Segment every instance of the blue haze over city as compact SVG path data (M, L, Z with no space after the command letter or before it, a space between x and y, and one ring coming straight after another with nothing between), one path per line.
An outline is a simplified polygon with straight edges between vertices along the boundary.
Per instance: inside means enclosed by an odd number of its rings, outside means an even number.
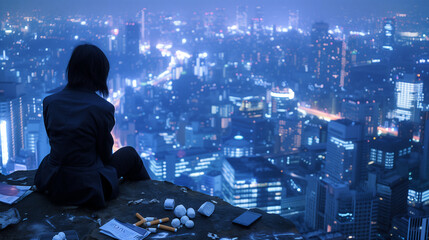
M34 1L24 0L10 1L2 0L0 6L0 171L6 175L16 171L37 169L41 161L51 151L43 120L43 99L67 85L65 69L74 47L83 43L91 43L103 50L110 62L108 101L115 105L114 150L130 145L136 149L153 179L169 181L212 196L217 196L234 205L244 208L258 208L293 221L305 239L427 239L429 232L429 3L423 0L321 1L315 0L221 1L167 0L154 1L48 0Z

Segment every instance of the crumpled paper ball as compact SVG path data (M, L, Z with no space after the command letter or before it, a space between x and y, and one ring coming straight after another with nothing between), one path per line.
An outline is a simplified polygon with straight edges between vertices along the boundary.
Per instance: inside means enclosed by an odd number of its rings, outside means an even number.
M185 225L187 228L193 228L194 226L194 222L192 220L188 220Z
M178 218L174 218L171 223L171 226L175 228L179 227L181 222Z
M180 221L182 224L186 224L187 221L189 221L189 217L185 215L186 216L182 216L180 220Z
M196 214L194 209L192 208L188 208L187 211L187 216L190 218L195 218L195 216Z
M180 218L186 214L186 208L182 205L178 205L174 210L174 214L179 218Z

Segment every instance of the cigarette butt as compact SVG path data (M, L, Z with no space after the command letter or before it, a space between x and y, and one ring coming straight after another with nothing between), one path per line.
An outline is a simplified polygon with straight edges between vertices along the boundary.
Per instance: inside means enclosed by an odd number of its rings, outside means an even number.
M146 221L144 218L143 220L141 220L137 222L133 225L138 226L139 226L143 225Z
M138 213L134 214L137 215L135 216L141 220L144 220L146 218L144 218Z
M157 232L157 228L148 228L147 230L153 233L156 233Z
M158 224L158 228L169 231L173 232L177 232L177 229L175 228L160 224Z
M146 222L146 226L156 225L157 224L167 222L169 221L169 219L167 216L166 218L158 219L154 220L150 222Z

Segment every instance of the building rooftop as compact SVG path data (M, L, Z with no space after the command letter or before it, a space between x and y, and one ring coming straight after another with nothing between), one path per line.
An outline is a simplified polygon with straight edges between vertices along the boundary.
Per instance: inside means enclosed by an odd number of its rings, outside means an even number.
M92 240L110 240L111 238L99 233L99 223L103 224L113 218L126 222L133 223L138 222L134 213L139 212L142 216L167 217L173 218L175 213L162 209L165 198L174 198L177 205L182 204L186 207L193 207L196 211L206 200L215 203L215 211L211 217L204 217L198 213L194 221L196 226L192 229L182 228L176 233L161 231L150 235L145 239L207 239L209 233L217 234L218 238L233 239L302 239L292 222L275 214L269 214L257 209L251 210L262 214L262 218L256 222L251 227L246 228L233 224L232 220L247 210L233 206L219 198L206 195L171 183L151 180L152 181L123 182L120 186L120 194L118 198L109 202L109 206L101 210L93 210L82 208L52 205L44 195L36 192L31 194L13 206L0 204L0 212L6 211L12 207L17 208L21 216L21 221L17 224L11 225L0 231L1 239L37 239L39 235L43 233L74 230L79 234L79 239ZM35 171L20 171L7 176L0 175L0 181L18 185L32 185Z
M229 162L236 172L244 174L253 174L257 178L264 179L281 178L282 176L280 169L273 165L264 158L262 157L242 157L240 158L228 158L227 161Z
M231 147L238 148L251 147L251 144L240 135L238 135L231 139L229 140L224 143L224 147Z

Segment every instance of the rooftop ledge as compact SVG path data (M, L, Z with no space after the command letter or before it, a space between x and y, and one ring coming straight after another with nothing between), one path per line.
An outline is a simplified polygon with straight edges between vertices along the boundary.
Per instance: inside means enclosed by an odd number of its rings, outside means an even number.
M0 231L0 239L37 239L41 233L75 230L79 234L79 239L92 240L111 240L112 238L99 233L99 226L114 218L134 224L138 220L135 216L136 211L144 217L167 217L174 218L174 212L164 210L163 203L166 198L175 198L176 205L181 204L188 208L193 207L196 211L206 200L215 203L215 211L211 217L205 217L198 213L194 219L195 225L193 229L180 228L177 233L168 232L160 230L156 233L150 234L146 239L231 239L302 239L292 222L275 214L268 214L258 209L251 210L262 214L262 218L248 228L233 224L232 220L247 210L233 206L217 197L213 197L167 182L151 180L152 181L124 182L120 185L120 194L117 199L110 201L107 208L95 211L84 208L70 207L53 205L46 197L39 193L33 193L14 205L8 205L0 203L0 213L13 207L17 208L21 216L21 221L17 224L11 225ZM19 171L6 176L0 174L0 181L16 185L32 185L35 171ZM219 238L208 237L215 233ZM135 204L131 201L143 199ZM170 222L165 224L170 225Z

